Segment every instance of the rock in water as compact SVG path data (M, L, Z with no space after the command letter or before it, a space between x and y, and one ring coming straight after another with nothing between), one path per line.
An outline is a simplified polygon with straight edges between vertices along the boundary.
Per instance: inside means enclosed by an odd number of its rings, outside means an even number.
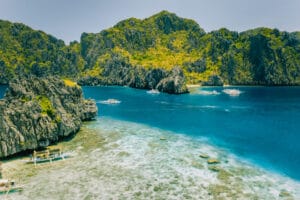
M218 164L221 162L219 160L212 158L211 158L207 160L207 163L210 164Z
M69 81L65 81L55 77L45 78L30 77L12 80L6 92L4 99L0 100L0 158L15 154L27 150L47 146L52 143L57 141L62 138L77 132L80 128L83 121L93 119L97 114L97 107L95 101L91 100L84 100L81 88L75 83Z
M223 86L223 81L221 77L217 75L213 75L209 77L208 81L207 81L201 84L204 86Z
M151 69L148 70L141 67L133 67L129 64L122 64L115 62L118 68L113 68L113 67L106 69L105 76L101 77L83 77L77 82L81 85L88 85L92 86L97 85L126 85L134 88L147 89L156 89L162 92L172 94L176 94L187 93L188 89L186 86L186 80L183 72L180 67L175 67L169 72L159 68Z
M181 68L179 67L174 67L168 76L160 81L156 87L159 91L164 92L171 94L176 94L187 93L188 91L184 74Z

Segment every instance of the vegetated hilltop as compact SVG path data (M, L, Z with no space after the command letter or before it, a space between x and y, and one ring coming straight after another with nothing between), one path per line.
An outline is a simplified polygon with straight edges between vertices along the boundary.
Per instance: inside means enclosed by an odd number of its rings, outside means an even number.
M244 85L300 85L300 32L291 33L278 31L278 29L258 28L239 33L224 28L207 33L193 20L181 18L174 14L163 11L143 20L131 18L120 22L113 27L98 33L82 33L80 43L74 42L67 46L61 41L40 31L35 31L21 24L14 24L2 21L0 29L0 74L9 79L15 73L32 73L40 75L47 73L57 74L77 79L83 85L111 84L120 85L126 85L139 88L156 88L170 93L185 92L185 83L209 85L235 84Z
M240 33L228 30L224 28L207 33L204 32L195 21L178 17L175 14L164 11L149 18L142 20L131 18L120 22L115 26L96 34L89 34L83 33L81 37L81 54L87 63L85 67L85 74L93 76L100 74L105 77L111 71L118 69L119 66L114 63L124 63L120 66L128 65L137 68L141 67L147 69L159 68L160 69L169 70L176 66L180 66L183 70L187 78L187 83L196 83L215 84L219 82L228 84L279 85L291 85L300 83L299 72L300 74L300 36L299 32L290 33L286 32L281 32L277 29L259 28Z
M0 20L0 84L7 84L9 80L12 80L16 75L33 74L40 76L57 75L71 77L75 77L83 70L84 62L80 55L80 44L75 42L68 46L65 45L63 41L56 38L41 31L36 31L25 25L20 23L13 23L6 21Z

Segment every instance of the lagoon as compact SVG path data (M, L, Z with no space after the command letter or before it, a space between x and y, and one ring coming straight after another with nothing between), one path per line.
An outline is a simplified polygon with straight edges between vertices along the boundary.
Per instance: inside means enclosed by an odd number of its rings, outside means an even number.
M39 165L35 168L22 162L25 157L4 161L4 173L6 177L12 177L25 186L23 192L11 194L10 198L17 199L173 199L257 199L300 198L299 188L300 184L297 170L299 150L297 143L299 139L299 124L300 100L300 88L296 87L271 88L259 87L226 87L226 89L234 89L242 92L237 96L231 96L221 87L210 87L194 88L189 95L150 94L143 90L139 90L126 87L83 87L85 97L95 99L98 103L99 111L97 120L85 123L79 132L74 137L57 144L61 148L76 155L72 158L52 163L46 163ZM120 100L119 104L107 104L102 102L108 99ZM217 159L220 164L209 164L207 156L211 159Z
M238 96L230 96L223 92L224 87L212 87L196 88L189 94L182 95L154 94L148 94L146 91L123 87L84 87L84 96L96 99L98 102L105 99L114 98L123 102L119 105L107 105L99 104L99 116L111 117L111 118L145 124L163 129L185 134L187 136L193 138L206 138L211 142L226 149L235 154L262 166L268 169L276 171L295 179L300 180L300 173L299 169L300 163L300 122L300 87L226 87L226 89L232 88L237 89L242 93Z

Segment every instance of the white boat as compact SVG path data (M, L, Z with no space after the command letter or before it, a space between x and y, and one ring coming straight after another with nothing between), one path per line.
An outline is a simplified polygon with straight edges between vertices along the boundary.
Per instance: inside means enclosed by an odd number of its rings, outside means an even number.
M152 89L146 92L149 94L159 94L160 92L159 91L155 89Z
M33 157L28 160L24 160L25 163L30 164L34 164L46 162L50 162L59 160L63 160L67 158L71 157L71 154L63 153L60 155L59 155L48 157L43 158L41 157L35 157L35 158Z
M28 160L23 160L25 163L30 164L34 164L36 165L37 163L50 162L58 160L63 160L72 156L70 153L64 153L59 149L46 149L48 150L40 151L34 151L32 157Z
M234 89L224 89L223 91L224 93L229 95L232 96L239 96L242 92L240 90Z
M114 99L106 99L108 100L100 101L99 102L99 103L106 104L119 104L122 102L120 100Z

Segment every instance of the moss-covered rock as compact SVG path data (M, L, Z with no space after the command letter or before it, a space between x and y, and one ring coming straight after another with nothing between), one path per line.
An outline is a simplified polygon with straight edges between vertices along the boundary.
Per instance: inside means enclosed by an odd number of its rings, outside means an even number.
M211 158L207 160L207 163L210 164L218 164L221 162L219 160L214 158Z
M214 166L208 166L208 169L215 172L218 172L222 169L220 167Z
M286 190L281 190L279 196L279 197L287 199L292 199L292 197L293 197L291 193Z
M205 154L200 154L199 157L204 159L208 159L209 157L209 155Z

